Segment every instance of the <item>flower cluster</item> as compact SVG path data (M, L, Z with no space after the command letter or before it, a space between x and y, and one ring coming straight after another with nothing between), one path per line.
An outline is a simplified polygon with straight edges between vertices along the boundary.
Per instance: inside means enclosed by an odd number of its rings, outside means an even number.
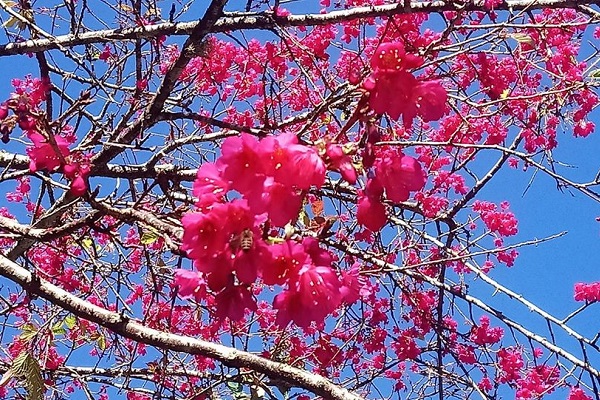
M517 226L518 222L514 214L508 210L510 206L508 202L502 202L500 206L500 211L495 204L485 201L475 201L473 205L473 211L478 212L486 226L491 231L496 232L502 236L510 236L515 235L518 231Z
M52 134L43 125L43 115L39 110L40 104L45 101L50 88L50 82L45 79L27 77L24 81L16 79L12 81L15 91L10 99L0 105L0 130L2 143L8 143L10 139L9 135L17 125L24 131L33 144L27 149L27 153L30 158L30 171L35 172L41 170L52 172L61 171L70 182L70 192L76 196L82 196L87 190L86 178L90 171L89 163L86 157L80 154L71 154L69 147L69 141L64 137Z
M425 184L425 175L420 164L415 158L405 155L396 148L385 148L378 152L373 164L373 175L368 179L365 189L358 198L357 221L362 225L373 231L379 231L387 221L385 206L381 203L384 192L388 200L396 203L408 200L410 192L422 190Z
M490 328L490 322L489 317L484 315L479 318L480 326L474 326L471 331L470 338L475 344L480 345L492 344L496 343L500 341L504 333L502 328L496 327Z
M90 171L90 167L87 158L78 153L73 155L68 148L68 143L63 137L57 136L48 136L48 139L42 134L35 130L27 130L27 137L33 142L33 146L27 149L27 153L30 158L30 171L35 172L41 170L45 170L50 172L61 171L70 182L70 193L76 196L83 196L87 190L87 186L86 179Z
M591 302L600 301L600 282L595 282L590 284L582 283L576 283L574 289L575 294L574 295L574 300L579 301Z
M570 391L569 395L566 400L592 400L592 397L588 396L583 389L582 389L578 387L573 387Z
M33 78L29 76L24 79L26 80L14 79L11 82L14 88L14 92L9 100L0 104L0 132L2 135L1 141L6 144L10 141L10 134L17 125L23 130L27 132L36 128L36 117L37 111L41 103L45 101L50 88L50 82L46 79ZM9 115L12 109L13 114Z
M332 267L333 259L329 252L321 248L315 238L304 238L301 242L289 239L270 238L264 231L265 222L271 227L282 227L297 218L307 190L312 186L319 187L324 183L326 166L315 149L299 144L295 135L289 134L266 138L260 141L247 133L240 136L227 138L221 147L221 156L216 163L204 163L198 171L192 192L198 199L196 204L199 211L186 214L182 220L184 230L182 248L193 261L198 272L176 271L175 282L180 286L180 294L186 298L202 299L209 290L215 294L216 314L219 318L241 319L244 315L244 309L257 310L257 304L250 287L259 278L267 285L285 285L284 290L274 298L273 307L278 310L277 323L282 327L293 321L299 326L306 327L313 321L321 321L343 302L350 303L357 300L360 287L357 271L351 271L339 277ZM232 190L238 193L228 202L226 195Z
M397 357L398 361L403 361L409 359L415 359L421 354L421 350L416 343L414 337L416 332L406 331L401 333L397 340L392 343L391 347Z
M420 67L423 63L423 58L406 52L402 42L380 44L371 60L372 73L366 79L362 86L369 92L369 104L372 110L379 114L387 113L392 119L397 120L402 114L405 127L411 126L414 117L419 116L425 121L435 121L444 115L447 92L438 81L423 81L416 78L408 71Z
M497 352L499 372L500 372L498 380L501 383L507 383L517 381L520 376L520 371L524 364L522 353L519 349L511 347L502 348Z
M559 367L555 366L537 365L525 373L523 377L517 381L518 389L516 395L516 399L536 399L540 398L545 394L553 392L557 385L560 377L560 371Z

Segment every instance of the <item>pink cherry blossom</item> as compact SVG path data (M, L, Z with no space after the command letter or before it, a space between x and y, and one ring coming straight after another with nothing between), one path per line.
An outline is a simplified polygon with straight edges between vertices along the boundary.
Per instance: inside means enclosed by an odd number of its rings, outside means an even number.
M262 274L263 267L271 263L272 256L269 248L260 236L258 230L245 229L245 230L237 234L235 240L239 240L240 242L233 251L233 268L236 272L236 276L240 282L249 285L255 282L258 277ZM246 242L244 245L242 241Z
M278 310L276 319L276 323L281 327L286 327L292 320L300 327L309 327L313 319L313 315L303 306L301 296L298 292L284 290L275 296L273 303L273 308Z
M392 343L391 346L392 349L396 355L398 360L401 361L409 359L414 359L418 357L421 353L421 349L417 345L413 336L415 333L405 331L401 333L397 340Z
M241 320L244 316L245 310L255 311L257 307L256 301L253 296L248 286L242 285L229 285L215 296L216 310L216 316L220 319L228 318L233 321Z
M271 262L265 266L262 275L263 282L268 285L283 284L293 275L296 275L300 267L307 262L308 256L303 246L291 240L286 240L285 242L269 246L269 250L271 254Z
M572 387L567 398L567 400L592 400L592 397L587 395L585 391L582 389L578 387Z
M350 269L341 273L341 282L340 293L342 297L342 301L347 304L351 304L357 301L362 297L366 297L371 293L366 284L367 279L360 275L360 265L356 262Z
M235 136L227 138L223 143L221 149L221 156L217 163L217 168L222 170L222 176L230 182L232 188L243 194L261 187L264 180L264 169L263 164L259 150L259 141L253 136L243 132L240 136Z
M306 190L313 186L319 188L324 184L325 180L326 167L324 162L315 150L311 147L300 145L293 145L288 149L291 156L291 162L294 167L295 178L294 183L299 189Z
M198 198L197 205L200 207L210 205L223 197L229 189L229 184L226 180L222 179L221 172L214 163L203 163L198 170L196 179L193 185L193 195Z
M381 156L375 163L376 178L385 190L387 198L395 202L399 202L406 201L409 197L411 191L417 191L423 189L425 182L425 176L419 162L413 157L403 155L401 152L388 151Z
M447 100L447 91L436 81L418 81L409 70L420 66L424 61L418 56L405 52L404 46L400 42L380 44L371 60L372 73L364 81L363 86L369 93L369 104L372 110L379 114L387 113L392 119L397 120L402 114L404 126L411 126L414 117L419 116L426 122L439 119L445 112L445 104Z
M389 42L379 45L371 59L371 66L374 71L385 73L391 73L416 68L422 65L423 61L421 57L405 52L404 45L400 42Z
M225 212L226 206L214 207L208 214L196 212L185 214L182 219L182 223L184 230L181 249L185 251L190 258L195 259L199 259L209 257L213 254L223 251L228 243L228 233L222 229L226 217Z
M321 321L339 306L342 300L341 284L338 277L330 267L318 266L311 264L304 264L290 280L289 289L282 292L275 297L273 307L278 310L277 317L277 323L281 326L286 326L291 320L301 327L308 327L312 321Z
M521 349L510 347L505 348L501 348L497 354L500 371L498 382L503 383L516 382L520 378L521 369L524 365Z
M100 53L98 57L98 59L106 62L113 58L117 58L115 57L117 56L112 53L110 45L106 44L103 49Z
M314 264L320 266L324 266L331 267L333 260L333 258L330 252L320 247L318 240L310 236L306 237L302 240L302 245Z
M71 162L63 166L63 172L66 178L71 181L70 189L70 193L74 195L79 197L84 195L87 191L88 187L86 179L90 172L90 168L89 164L85 161L81 162Z
M419 83L414 76L408 72L400 70L392 72L374 72L365 80L364 87L370 92L369 101L369 105L376 113L381 114L387 113L392 119L397 120L407 110L413 97L413 92Z
M205 282L198 272L181 269L176 269L174 275L174 282L179 288L178 294L183 299L189 299L193 298L197 300L203 299L205 292Z
M298 144L298 140L295 134L289 133L285 133L275 137L271 136L261 140L260 145L261 152L266 164L265 168L266 174L272 176L275 182L285 185L287 187L307 190L312 186L321 187L324 182L326 169L325 164L314 148Z
M410 99L408 100L407 107L404 111L403 116L403 121L405 126L410 126L414 117L419 116L426 122L437 120L443 116L445 112L447 97L447 92L438 81L427 81L423 82L419 82L412 90Z
M471 339L474 343L479 345L492 344L499 342L503 335L503 329L499 327L490 328L490 322L489 317L485 316L480 317L480 326L474 326L471 331Z
M260 206L256 207L257 202L252 202L254 212L259 213L264 211L268 213L271 223L275 226L284 227L289 221L297 219L302 203L303 198L297 190L276 182L271 178L267 178L264 183Z
M595 282L587 284L579 282L575 284L574 289L574 297L575 301L580 301L593 302L600 301L600 282Z
M339 172L346 181L351 184L355 184L357 180L357 173L352 161L352 159L348 152L344 150L344 146L334 143L329 143L326 148L326 156L328 156L330 168Z
M359 197L356 215L358 223L375 232L379 231L385 225L387 221L386 209L380 199L363 195Z
M0 121L6 119L9 114L9 109L6 103L7 102L4 102L0 103Z
M30 170L33 172L40 170L54 171L60 167L64 160L64 158L70 154L68 144L65 139L59 136L55 136L54 139L57 146L53 146L44 136L37 132L33 131L28 131L27 134L28 138L33 142L33 147L27 148L27 153L30 158Z

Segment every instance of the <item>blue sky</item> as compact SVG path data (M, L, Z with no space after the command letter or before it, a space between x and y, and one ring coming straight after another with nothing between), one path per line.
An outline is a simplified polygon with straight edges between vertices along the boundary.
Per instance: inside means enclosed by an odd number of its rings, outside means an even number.
M508 200L519 221L519 233L505 242L508 244L548 236L564 231L568 232L565 236L535 247L526 247L519 249L520 256L513 268L498 267L491 272L492 277L557 317L562 318L582 304L573 301L573 285L577 282L590 282L600 280L598 261L600 225L595 219L600 213L600 208L597 203L580 193L572 190L559 191L552 179L540 172L536 175L530 188L526 191L534 172L532 168L526 171L504 168L480 194L479 198L497 202ZM587 138L574 138L570 132L559 134L559 146L554 153L556 159L575 167L561 169L567 177L580 182L592 180L600 169L600 133L596 132ZM0 66L5 72L0 79L0 98L7 97L11 91L10 79L30 73L37 77L38 71L35 60L25 56L14 56L0 59ZM514 302L508 301L501 295L493 296L490 290L475 284L471 286L474 294L489 297L491 303L515 313L518 319L534 330L544 331L546 325L526 310L513 307ZM598 331L600 314L597 306L593 306L569 323L572 327L592 336ZM306 0L284 5L295 13L305 12ZM11 190L10 184L0 184L1 191ZM600 113L594 113L596 123L600 128ZM6 149L24 149L13 144ZM573 351L577 354L578 347L573 347ZM20 70L14 70L17 62Z

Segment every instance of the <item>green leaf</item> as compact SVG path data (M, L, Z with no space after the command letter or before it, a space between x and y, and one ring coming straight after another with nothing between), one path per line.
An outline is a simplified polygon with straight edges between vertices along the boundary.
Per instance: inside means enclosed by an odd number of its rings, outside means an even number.
M63 321L61 321L53 325L51 329L53 334L56 335L62 335L66 334L66 330L63 327Z
M596 79L600 78L600 69L597 69L593 71L588 75L592 78L594 78Z
M140 239L141 243L145 245L149 245L155 242L159 237L159 235L157 231L153 229L148 230L144 231Z
M22 331L22 332L20 336L21 340L26 341L26 342L31 340L37 335L38 331L38 329L32 324L25 324L21 327Z
M93 240L89 237L86 237L82 239L82 244L85 249L88 250L92 249L94 244Z
M227 384L228 387L234 394L242 392L243 389L241 384L237 382L228 381Z
M73 315L69 315L65 318L64 322L66 326L69 329L73 329L76 325L77 327L77 317L76 317Z
M303 225L304 226L309 226L310 222L310 219L304 210L301 210L299 215L299 219L298 219Z
M243 390L243 386L242 384L238 382L229 381L226 383L231 392L234 399L239 400L252 400L251 396L244 392Z
M509 35L509 36L515 40L520 43L525 43L531 46L535 46L535 42L529 35L522 33L513 33Z
M100 335L96 340L98 347L103 351L107 349L107 346L106 339L104 335Z

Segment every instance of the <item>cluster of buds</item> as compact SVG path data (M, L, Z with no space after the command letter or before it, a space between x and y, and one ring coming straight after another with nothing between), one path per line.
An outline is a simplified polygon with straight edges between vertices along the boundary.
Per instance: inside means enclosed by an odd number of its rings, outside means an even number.
M38 117L35 112L31 111L29 104L20 97L16 97L0 104L0 125L1 141L6 144L10 141L10 134L17 125L24 131L28 131L35 130L36 128ZM13 115L9 114L12 109Z
M40 106L47 98L51 86L50 81L46 78L34 78L28 76L23 79L13 79L11 82L14 88L14 91L9 99L0 105L0 133L3 135L1 139L3 143L8 143L10 139L9 135L17 125L25 132L35 131L37 127L37 123L40 118Z

